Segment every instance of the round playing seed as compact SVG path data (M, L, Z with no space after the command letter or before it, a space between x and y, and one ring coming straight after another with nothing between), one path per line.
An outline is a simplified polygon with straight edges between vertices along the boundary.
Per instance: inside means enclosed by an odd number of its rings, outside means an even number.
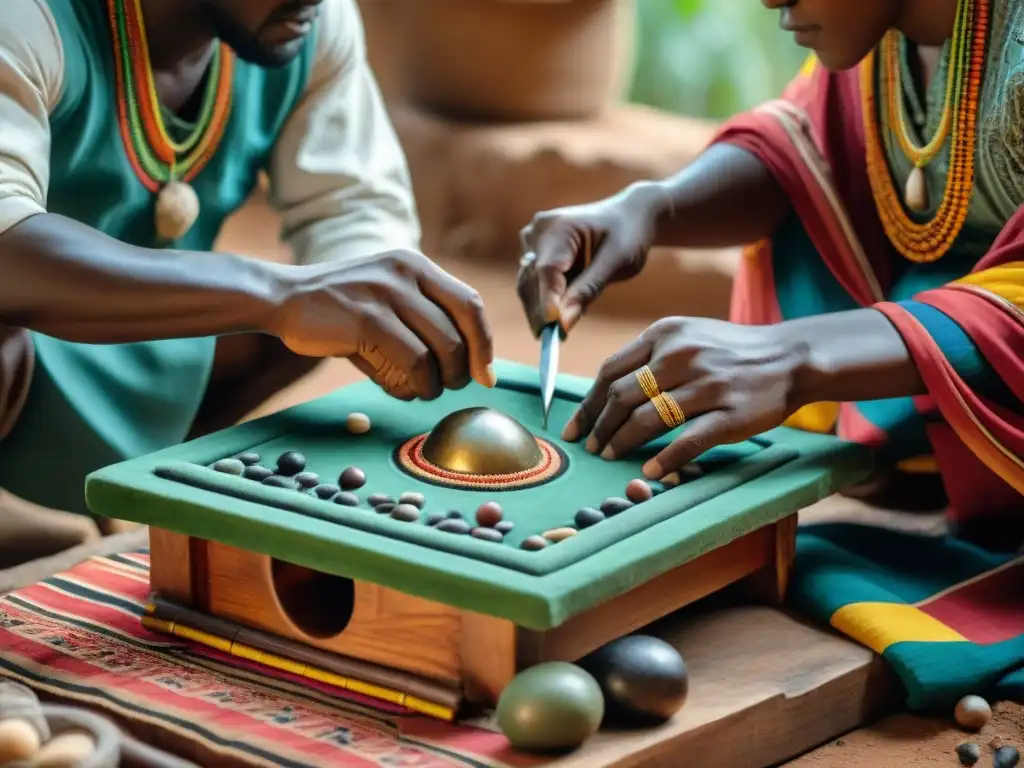
M333 498L334 503L350 507L359 507L359 499L355 494L347 491L339 491Z
M325 500L329 500L335 497L340 492L340 488L336 485L332 484L320 484L315 487L314 490L315 495L321 499Z
M563 541L576 535L577 531L576 529L568 527L561 527L559 528L549 530L543 533L543 537L549 541L555 543Z
M506 519L499 522L495 525L495 529L503 534L509 533L514 527L514 522Z
M447 517L450 519L463 519L463 515L460 511L456 510L452 510L447 513Z
M0 765L29 760L36 755L40 747L40 736L35 727L26 720L18 718L11 718L0 721Z
M212 467L217 472L239 476L243 475L245 468L243 462L237 459L221 459L213 464Z
M981 753L980 747L977 744L969 742L960 743L956 748L956 753L962 765L969 766L974 765L980 759Z
M379 514L391 514L394 510L397 505L392 502L387 502L374 506L374 511Z
M306 466L306 460L303 455L295 451L289 451L284 453L278 458L277 465L277 474L285 476L293 476L303 471Z
M346 427L352 434L365 434L370 430L371 426L370 418L365 414L357 412L352 412L346 418Z
M625 491L627 499L636 504L642 503L649 500L653 497L653 491L649 484L641 479L632 479L627 485Z
M475 518L477 522L480 526L494 528L503 518L501 506L497 502L489 501L480 505L476 511Z
M520 547L525 550L532 551L538 551L548 547L548 541L541 536L530 536L522 541Z
M499 543L503 541L504 537L501 533L494 528L488 527L476 527L471 530L472 537L491 542Z
M399 495L398 504L408 504L416 507L421 510L425 505L426 500L423 494L416 492L405 492Z
M993 768L1015 768L1018 764L1020 760L1020 756L1018 750L1014 747L1010 745L1003 745L996 750L993 759Z
M577 511L574 520L577 527L581 529L595 525L605 520L606 516L603 512L589 507L583 507Z
M235 457L247 466L255 465L259 463L261 459L261 457L259 453L249 451L241 453Z
M429 514L426 519L426 524L429 526L435 526L442 521L446 519L445 513L434 512Z
M375 507L387 503L394 504L394 499L385 494L370 494L367 498L367 503L371 506ZM349 490L343 486L345 485L342 485L342 489Z
M470 525L464 520L460 518L449 518L442 521L435 526L437 530L457 534L467 534L470 530Z
M397 520L404 522L414 522L418 521L420 515L420 511L418 507L412 504L399 503L390 514L391 518Z
M300 472L294 478L299 485L304 488L313 488L319 484L319 478L317 474L312 472Z
M272 470L259 465L246 466L242 474L244 478L261 482L272 476L274 474Z
M292 478L279 475L272 475L261 482L268 486L293 490L297 490L299 487L297 483Z
M366 476L364 471L357 467L348 467L340 474L338 482L339 486L344 490L356 490L362 487L366 481Z
M988 722L992 715L991 707L984 698L974 695L967 695L962 698L956 706L954 714L957 723L963 728L970 731L978 731Z
M616 515L628 509L633 506L632 502L624 498L618 497L608 497L600 504L600 511L609 517Z

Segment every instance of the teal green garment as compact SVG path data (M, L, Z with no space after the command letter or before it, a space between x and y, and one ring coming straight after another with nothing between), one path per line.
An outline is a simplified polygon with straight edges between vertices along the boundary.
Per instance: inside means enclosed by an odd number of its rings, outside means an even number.
M85 513L84 480L89 471L174 444L185 439L204 395L213 360L215 338L200 338L116 345L73 344L34 333L37 367L26 406L10 435L0 443L0 487L45 506ZM65 56L64 90L51 118L52 146L48 211L70 217L127 243L155 248L154 197L136 177L126 155L115 116L118 108L113 47L104 0L47 0L59 28ZM201 214L193 229L171 247L200 251L211 250L225 220L247 200L289 115L305 90L315 49L315 36L311 34L303 52L283 69L267 70L239 61L235 65L232 110L220 148L192 183L201 201Z

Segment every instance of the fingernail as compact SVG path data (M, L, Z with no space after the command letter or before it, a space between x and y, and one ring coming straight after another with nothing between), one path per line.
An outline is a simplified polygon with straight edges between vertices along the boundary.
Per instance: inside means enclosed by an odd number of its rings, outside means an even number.
M562 439L568 442L575 442L579 437L579 430L574 417L564 427L561 435Z
M657 480L661 478L665 475L664 471L660 465L656 460L652 459L645 464L642 469L644 476L648 479Z
M492 388L496 385L497 381L497 377L496 373L492 364L488 364L485 371L486 381L485 386Z
M571 330L579 320L582 313L582 308L577 304L572 304L563 308L561 314L561 322L564 329L567 332Z
M609 444L601 453L601 458L608 460L615 460L616 456L615 452Z
M593 453L598 450L598 443L597 438L593 435L588 437L585 447L588 452Z

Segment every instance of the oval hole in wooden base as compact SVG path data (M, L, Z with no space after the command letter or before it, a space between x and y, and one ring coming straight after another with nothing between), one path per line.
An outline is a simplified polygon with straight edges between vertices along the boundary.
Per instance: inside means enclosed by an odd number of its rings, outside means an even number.
M347 578L326 574L279 560L272 560L272 584L277 598L282 609L297 629L316 639L326 639L335 637L343 632L352 618L355 590L353 581Z

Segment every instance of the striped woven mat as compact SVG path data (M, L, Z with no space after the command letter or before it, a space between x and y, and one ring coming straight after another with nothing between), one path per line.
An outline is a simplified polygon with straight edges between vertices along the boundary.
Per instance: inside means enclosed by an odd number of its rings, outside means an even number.
M142 731L164 748L218 768L234 766L281 766L299 768L386 766L398 768L518 768L539 762L512 752L502 735L481 727L447 724L400 708L244 662L205 647L151 633L141 625L149 588L149 554L141 552L93 558L67 571L0 598L0 675L31 685L41 696L92 708L113 717L135 733Z

